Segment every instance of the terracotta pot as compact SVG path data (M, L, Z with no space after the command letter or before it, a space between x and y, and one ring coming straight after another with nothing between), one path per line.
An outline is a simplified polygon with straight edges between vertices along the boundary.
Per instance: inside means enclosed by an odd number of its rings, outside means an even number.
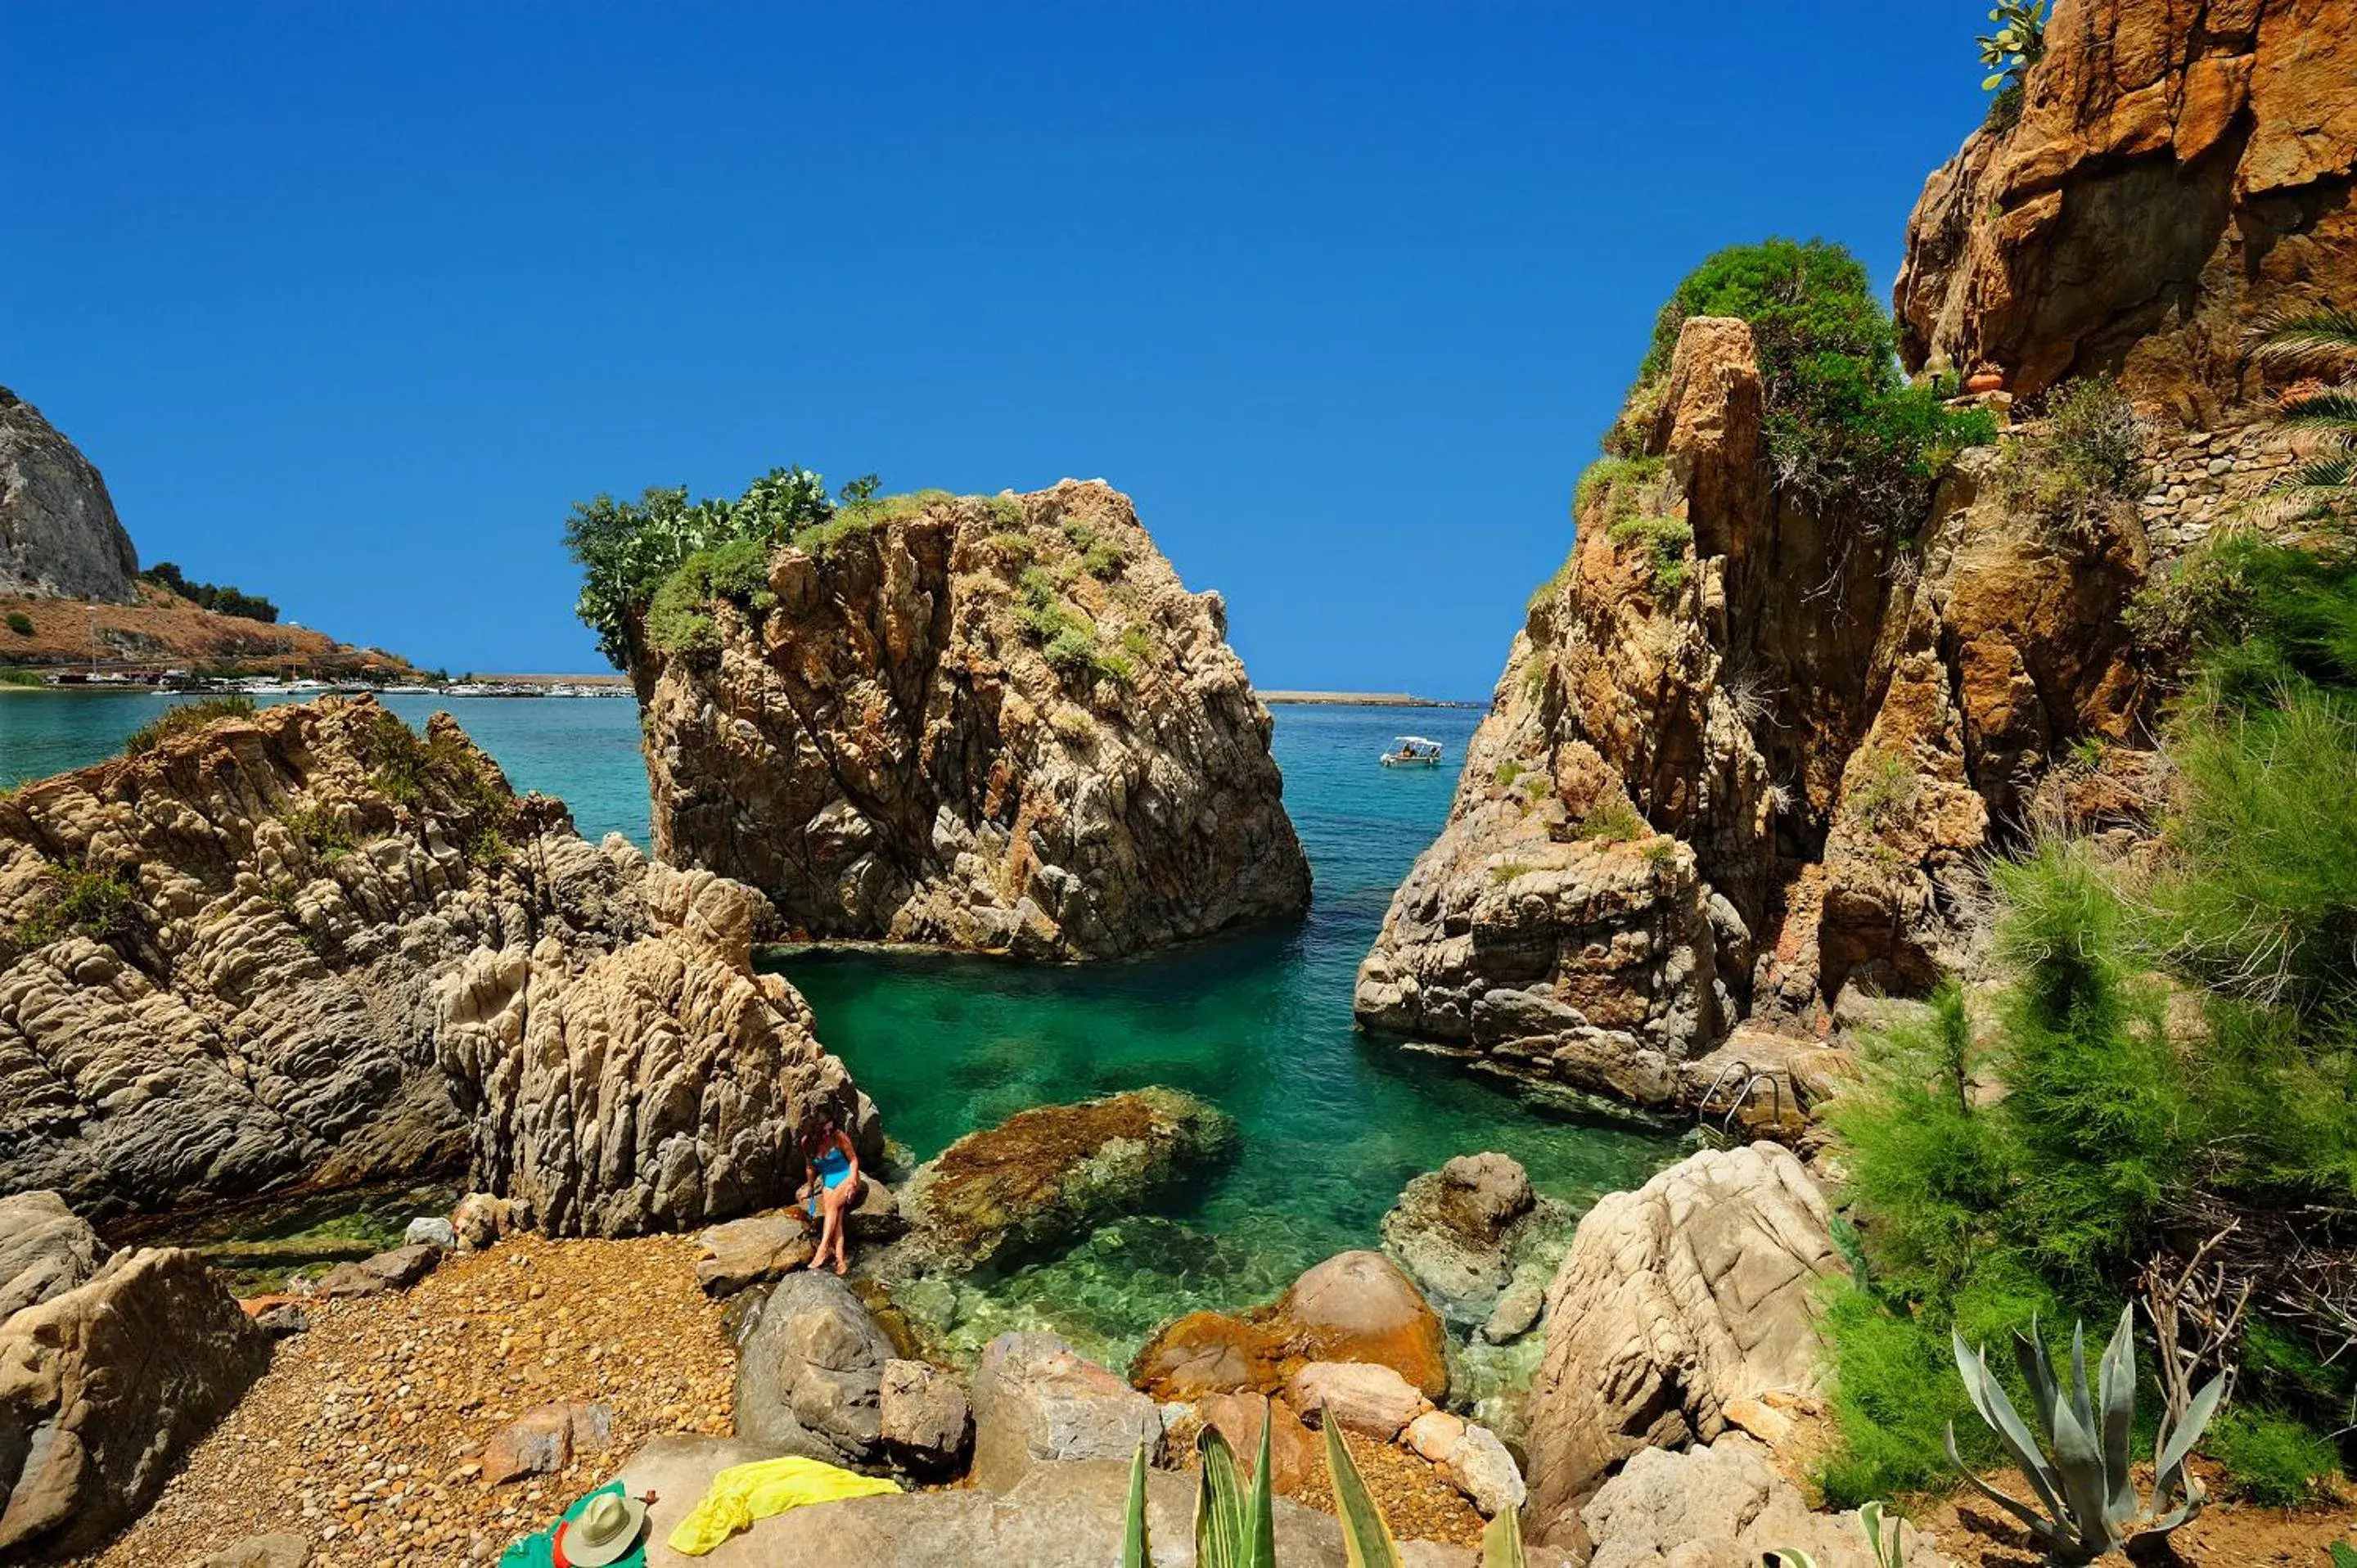
M2005 386L2005 376L2001 371L1988 367L1983 367L1973 373L1964 383L1964 389L1967 393L1979 394L2003 391Z

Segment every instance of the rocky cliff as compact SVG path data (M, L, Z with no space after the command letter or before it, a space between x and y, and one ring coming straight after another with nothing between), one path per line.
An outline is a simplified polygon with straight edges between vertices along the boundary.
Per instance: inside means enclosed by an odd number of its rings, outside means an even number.
M1764 391L1753 331L1738 319L1700 317L1684 322L1666 372L1631 411L1629 456L1606 460L1580 488L1577 544L1563 572L1534 596L1468 758L1448 825L1400 888L1357 983L1361 1024L1644 1104L1668 1104L1688 1091L1679 1069L1748 1015L1807 1026L1853 982L1896 992L1922 988L1951 967L1972 937L1975 858L2024 812L2032 785L2081 747L2127 735L2142 689L2119 615L2147 565L2135 505L2098 505L2065 526L2020 499L2005 456L1969 451L1946 469L1917 532L1780 486L1763 435Z
M2017 395L2032 395L2070 376L2117 371L2137 392L2191 424L2210 424L2252 384L2241 360L2245 330L2262 312L2349 300L2357 282L2357 215L2349 199L2357 167L2357 12L2342 0L2080 0L2059 8L2047 30L2045 57L2026 75L2018 123L1994 118L1929 180L1912 217L1896 300L1907 362L1998 371Z
M641 631L631 661L644 707L658 856L744 880L768 893L791 927L815 937L927 942L1058 960L1127 954L1306 907L1310 880L1269 750L1271 720L1225 640L1224 608L1216 594L1189 594L1139 523L1128 499L1101 483L1067 482L1027 496L920 499L832 529L823 544L782 547L769 559L765 589L709 601L710 631L669 651Z
M124 757L0 795L0 1190L54 1187L86 1216L193 1203L307 1181L323 1186L472 1165L475 1185L530 1200L536 1223L557 1232L616 1234L697 1222L775 1202L799 1172L791 1141L800 1116L823 1101L874 1137L873 1112L813 1037L800 996L748 962L760 899L742 886L652 865L619 837L593 846L575 834L561 802L513 794L496 767L443 714L422 738L370 699L329 699L170 729Z
M115 602L132 601L137 562L132 541L118 519L99 470L31 405L0 386L0 595L28 595Z

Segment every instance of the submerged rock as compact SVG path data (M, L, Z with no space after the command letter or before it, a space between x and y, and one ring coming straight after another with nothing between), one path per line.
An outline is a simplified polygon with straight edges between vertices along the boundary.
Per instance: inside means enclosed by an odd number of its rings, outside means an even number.
M917 1171L905 1187L899 1207L910 1230L893 1258L878 1266L889 1274L963 1273L1006 1263L1078 1239L1106 1221L1149 1206L1233 1153L1234 1123L1225 1113L1185 1093L1151 1087L1071 1105L1041 1106L1020 1112L998 1126L963 1137Z
M1584 1219L1552 1285L1544 1353L1526 1410L1534 1539L1557 1540L1572 1508L1633 1453L1713 1442L1726 1430L1728 1404L1766 1391L1811 1387L1821 1351L1815 1330L1817 1287L1839 1269L1824 1199L1794 1155L1765 1143L1730 1150L1700 1152L1654 1177L1635 1192L1607 1195Z
M1310 872L1282 804L1268 715L1229 646L1219 596L1187 593L1123 496L1102 483L1067 482L1033 495L929 499L866 529L841 525L822 549L782 548L770 561L763 608L724 597L709 604L714 647L671 653L640 640L631 656L648 728L647 757L659 857L737 877L768 893L791 927L819 938L876 938L1067 960L1130 954L1307 907Z
M195 1253L178 1250L143 1250L116 1254L87 1282L16 1314L0 1326L0 1559L70 1555L96 1545L151 1503L182 1454L221 1418L269 1364L270 1343Z
M1384 1247L1448 1316L1497 1328L1488 1337L1503 1342L1527 1330L1537 1317L1529 1297L1544 1292L1542 1271L1568 1235L1569 1217L1559 1202L1536 1196L1522 1165L1503 1154L1487 1153L1453 1158L1440 1170L1413 1178L1381 1223ZM1520 1273L1524 1288L1512 1307L1499 1311Z
M1446 1331L1440 1318L1401 1270L1381 1252L1355 1250L1326 1260L1305 1272L1275 1304L1239 1315L1211 1312L1189 1313L1163 1326L1142 1347L1131 1368L1132 1380L1161 1401L1189 1401L1222 1391L1278 1392L1296 1370L1309 1362L1354 1362L1389 1368L1426 1400L1442 1400L1449 1389Z
M306 1179L323 1187L472 1165L475 1183L522 1201L550 1232L614 1234L692 1226L779 1202L801 1174L791 1138L802 1114L822 1103L871 1144L875 1119L839 1064L818 1048L801 997L749 963L760 898L737 884L653 865L618 836L597 847L576 836L561 802L513 795L498 768L443 714L420 737L369 697L274 707L166 736L146 752L20 787L1 802L0 1070L0 1187L52 1188L91 1218L232 1197Z

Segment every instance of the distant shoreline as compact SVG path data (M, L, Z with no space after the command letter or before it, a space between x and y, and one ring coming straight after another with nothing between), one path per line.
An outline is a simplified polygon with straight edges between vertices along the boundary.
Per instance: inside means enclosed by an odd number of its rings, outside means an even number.
M1476 708L1486 705L1478 702L1435 699L1398 693L1373 693L1308 691L1263 691L1259 694L1265 703L1276 704L1338 705L1426 708Z

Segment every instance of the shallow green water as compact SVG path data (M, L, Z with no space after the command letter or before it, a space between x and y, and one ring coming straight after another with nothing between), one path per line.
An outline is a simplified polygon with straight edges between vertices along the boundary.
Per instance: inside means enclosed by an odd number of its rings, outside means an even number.
M858 951L798 955L781 966L813 1004L821 1035L883 1109L888 1130L920 1157L1020 1108L1157 1082L1193 1091L1230 1111L1243 1133L1242 1155L1173 1216L1123 1221L1066 1258L994 1283L986 1303L962 1302L957 1340L972 1342L1009 1323L1049 1322L1111 1356L1125 1356L1158 1321L1185 1309L1247 1305L1270 1298L1307 1265L1344 1248L1375 1244L1379 1219L1408 1178L1460 1153L1501 1149L1524 1163L1537 1187L1583 1208L1598 1195L1641 1179L1673 1146L1658 1133L1581 1120L1354 1032L1351 1013L1351 983L1397 883L1445 819L1455 770L1383 770L1374 757L1401 727L1443 740L1458 757L1478 714L1280 707L1275 739L1288 802L1317 875L1308 917L1121 965L1043 969L985 961Z
M1588 1121L1355 1034L1350 1010L1352 980L1395 886L1445 819L1456 769L1381 769L1374 757L1401 728L1439 738L1458 758L1479 717L1474 712L1280 707L1275 740L1289 808L1313 862L1317 890L1308 915L1132 963L1056 969L870 950L795 954L780 965L813 1002L822 1036L881 1107L888 1133L921 1157L1019 1109L1157 1082L1193 1091L1228 1110L1243 1134L1240 1158L1166 1215L1122 1221L1069 1256L934 1305L956 1319L952 1338L970 1345L1007 1325L1053 1325L1101 1356L1120 1359L1161 1319L1189 1308L1243 1305L1269 1298L1303 1268L1340 1249L1374 1244L1379 1219L1406 1180L1459 1153L1500 1148L1523 1162L1538 1188L1582 1207L1599 1193L1637 1181L1674 1147L1658 1133ZM391 704L414 723L447 705L521 787L564 796L586 833L619 831L646 843L648 818L634 703L611 700L393 698ZM167 699L91 694L0 694L0 782L81 765L108 755Z

